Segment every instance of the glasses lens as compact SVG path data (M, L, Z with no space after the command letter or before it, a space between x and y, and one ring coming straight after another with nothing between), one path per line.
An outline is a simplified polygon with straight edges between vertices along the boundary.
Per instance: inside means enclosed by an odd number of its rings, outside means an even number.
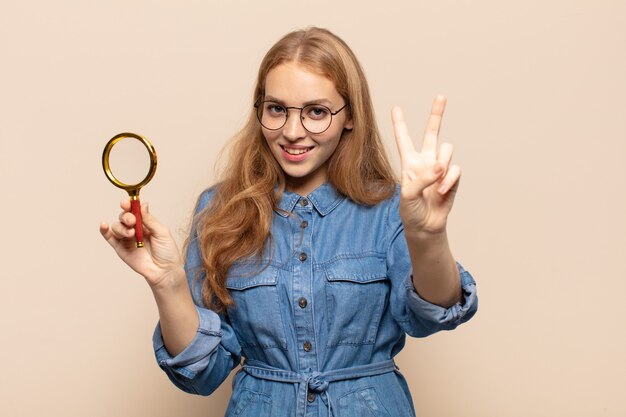
M314 104L313 105L309 105L303 108L302 113L302 122L304 127L311 133L321 133L328 129L331 123L332 117L330 109L322 105Z
M287 111L284 106L274 102L267 101L260 104L257 109L257 115L258 119L263 126L264 127L271 130L276 130L281 128L285 123L287 116Z

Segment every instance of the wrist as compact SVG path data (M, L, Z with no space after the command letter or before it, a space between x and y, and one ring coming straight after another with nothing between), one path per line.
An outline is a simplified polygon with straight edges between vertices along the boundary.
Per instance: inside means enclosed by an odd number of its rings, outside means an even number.
M173 294L182 291L189 292L185 270L181 265L165 273L160 279L150 286L151 289L155 296Z
M405 228L404 232L406 237L407 241L415 245L422 246L437 246L442 244L447 246L448 242L447 236L447 232L445 228L439 231L432 231L421 229L411 229Z

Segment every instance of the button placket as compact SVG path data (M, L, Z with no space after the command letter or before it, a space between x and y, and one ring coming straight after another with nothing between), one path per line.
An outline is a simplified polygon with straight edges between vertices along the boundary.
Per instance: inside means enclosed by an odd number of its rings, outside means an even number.
M311 254L312 225L313 218L316 214L310 201L306 198L301 198L294 209L294 213L299 220L293 223L293 248L294 254L292 266L293 270L293 289L292 298L294 305L293 311L295 322L295 328L297 347L294 352L297 357L298 369L304 371L317 370L319 366L317 360L316 348L314 343L315 339L312 306L312 276L313 268Z

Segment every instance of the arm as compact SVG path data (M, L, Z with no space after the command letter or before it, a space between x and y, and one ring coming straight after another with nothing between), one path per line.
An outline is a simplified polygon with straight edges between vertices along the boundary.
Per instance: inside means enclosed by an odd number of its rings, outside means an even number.
M135 271L144 277L152 291L158 308L161 325L166 346L169 352L175 355L181 352L191 341L197 332L199 320L191 296L179 251L168 229L161 224L150 214L147 204L142 204L141 208L145 233L146 247L137 249L133 244L135 217L130 211L130 204L128 200L124 200L121 204L122 211L118 221L111 226L103 222L100 227L101 234L115 250L119 257Z
M158 308L159 316L159 321L164 344L170 354L175 356L182 352L193 340L198 330L199 324L199 317L192 299L184 269L181 267L173 271L171 279L167 280L162 284L151 288Z
M437 143L441 123L446 103L445 97L439 95L435 100L428 122L421 151L415 150L403 117L402 111L397 107L392 110L392 118L396 140L401 159L401 193L399 211L405 231L405 235L413 269L413 283L417 293L426 300L444 307L449 307L461 301L461 289L459 273L449 247L446 230L447 217L452 207L460 176L460 167L450 164L452 153L452 145L445 143L438 148Z
M158 308L160 321L154 333L153 342L157 362L176 386L187 392L208 395L220 385L239 362L240 348L235 335L226 318L202 307L200 300L191 295L192 279L188 280L202 264L196 239L191 242L185 267L175 243L169 231L150 214L146 205L141 206L144 223L145 249L136 249L133 241L135 220L126 201L121 203L123 211L118 222L109 227L105 222L101 225L100 230L103 236L111 245L123 261L145 278L153 293ZM208 194L203 194L198 204L206 204Z
M456 281L451 282L451 286L460 288L460 300L450 305L442 302L437 303L421 294L425 290L417 290L414 282L415 274L413 264L419 262L427 263L427 261L417 261L412 259L399 209L400 197L398 192L389 208L387 228L389 232L389 237L386 244L388 275L391 283L390 306L394 318L406 334L415 337L425 337L442 330L451 330L472 318L477 310L478 303L475 280L459 263L454 262L454 272L450 275L456 275Z
M413 284L417 292L426 300L443 307L449 307L461 301L461 289L459 271L450 250L447 239L447 234L433 236L423 236L406 234L406 238L413 270Z

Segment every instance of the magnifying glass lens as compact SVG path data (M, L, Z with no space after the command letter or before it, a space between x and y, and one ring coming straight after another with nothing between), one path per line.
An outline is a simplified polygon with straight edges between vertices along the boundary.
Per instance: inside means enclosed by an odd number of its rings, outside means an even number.
M109 162L110 170L116 179L125 184L138 184L144 179L151 166L150 154L144 144L137 140L131 137L127 137L120 140L111 148L109 156Z

